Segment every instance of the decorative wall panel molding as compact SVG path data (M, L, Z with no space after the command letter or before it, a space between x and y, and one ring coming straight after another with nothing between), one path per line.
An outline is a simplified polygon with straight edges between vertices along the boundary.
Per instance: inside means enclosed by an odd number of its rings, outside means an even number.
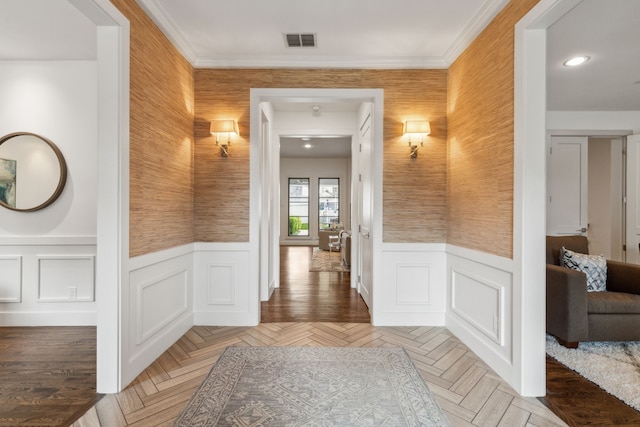
M137 335L136 344L142 343L186 312L190 305L188 301L189 270L184 269L153 279L137 287Z
M1 240L0 247L0 326L63 326L96 325L95 278L95 258L96 254L95 237L89 236L20 236Z
M451 274L451 310L499 345L504 345L502 322L504 318L504 286L484 279L474 275L452 269Z
M21 302L22 298L22 256L16 255L18 256L0 256L0 284L0 302Z
M123 308L127 312L123 319L123 330L125 334L125 344L128 348L128 365L131 375L136 375L143 370L193 326L193 243L136 257L129 259L129 289L122 292L129 292L129 305Z
M234 286L235 280L234 276L235 266L234 264L208 264L208 295L207 302L211 305L231 305L235 304L235 299Z
M259 310L252 304L259 305L258 288L258 275L256 271L251 271L253 264L249 262L250 250L250 245L243 243L201 243L195 244L194 261L194 321L196 325L241 326L256 325L259 321L255 314Z
M446 326L503 377L508 378L511 374L513 367L513 300L513 261L506 258L457 246L447 245L447 303Z
M38 265L38 302L74 302L79 301L83 302L94 301L95 295L95 256L85 255L37 255Z
M424 325L435 326L444 324L446 301L446 256L443 244L399 244L392 243L383 245L381 271L382 279L376 282L384 285L377 289L373 289L376 308L374 321L376 325Z
M396 305L403 305L429 304L430 300L429 295L429 288L434 285L430 282L431 268L429 265L419 264L398 264L396 267L396 281L397 285L396 294Z

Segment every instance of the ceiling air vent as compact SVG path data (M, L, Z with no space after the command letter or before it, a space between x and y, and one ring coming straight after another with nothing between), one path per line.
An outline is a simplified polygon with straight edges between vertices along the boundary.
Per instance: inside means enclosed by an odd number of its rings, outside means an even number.
M285 39L287 47L316 47L316 35L308 33L306 34L285 34Z

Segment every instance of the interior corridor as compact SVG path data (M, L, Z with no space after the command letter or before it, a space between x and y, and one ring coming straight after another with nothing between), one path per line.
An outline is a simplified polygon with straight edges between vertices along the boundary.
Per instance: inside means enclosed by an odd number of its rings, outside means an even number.
M261 322L333 322L370 323L370 318L367 306L355 289L350 288L350 272L309 272L313 250L312 246L280 246L280 287L275 290L269 301L261 303Z

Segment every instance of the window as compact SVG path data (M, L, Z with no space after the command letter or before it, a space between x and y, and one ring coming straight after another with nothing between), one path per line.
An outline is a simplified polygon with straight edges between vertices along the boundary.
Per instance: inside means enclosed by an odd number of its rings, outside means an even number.
M289 199L288 236L309 236L309 178L289 178Z
M318 195L319 219L319 230L327 229L333 223L337 224L339 221L339 178L320 178L319 181Z

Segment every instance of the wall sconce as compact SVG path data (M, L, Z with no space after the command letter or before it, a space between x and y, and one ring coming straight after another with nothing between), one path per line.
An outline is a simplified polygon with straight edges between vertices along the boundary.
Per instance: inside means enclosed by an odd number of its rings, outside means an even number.
M424 136L430 134L431 130L429 121L423 120L425 121L406 121L404 128L404 134L409 134L409 144L411 151L410 158L417 158L419 148L423 146L423 140ZM420 146L413 144L412 138L413 134L420 134Z
M234 120L214 120L210 122L210 132L212 135L216 134L216 145L220 147L222 157L228 157L230 144L231 146L230 134L239 135L237 122ZM227 139L226 144L224 143L220 144L219 137L220 139L220 133L227 133Z

